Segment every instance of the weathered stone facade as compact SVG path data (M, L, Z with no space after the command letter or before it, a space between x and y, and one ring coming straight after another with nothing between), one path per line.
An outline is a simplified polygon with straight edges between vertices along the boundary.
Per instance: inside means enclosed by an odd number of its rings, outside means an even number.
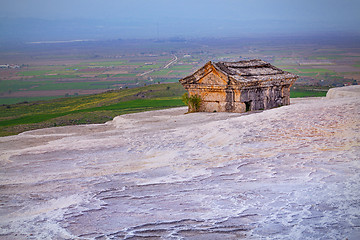
M290 86L297 80L298 76L275 67L264 61L255 59L251 60L235 62L221 62L215 63L209 62L193 74L180 80L180 82L188 92L189 96L194 95L199 95L202 101L199 111L208 112L243 112L257 110L268 109L290 104ZM191 105L189 111L192 111Z

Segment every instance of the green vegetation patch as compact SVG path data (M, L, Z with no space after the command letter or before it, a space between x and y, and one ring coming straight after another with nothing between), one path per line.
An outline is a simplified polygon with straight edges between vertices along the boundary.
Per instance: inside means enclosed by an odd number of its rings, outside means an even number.
M51 96L33 97L25 97L7 98L0 98L0 104L4 104L7 105L19 103L30 102L45 100L50 100L63 97L63 95L59 96Z
M329 72L333 72L335 71L321 68L311 68L309 69L299 69L299 71L301 71L303 73L322 73Z
M135 80L108 81L88 81L90 82L81 81L67 82L69 81L64 82L53 80L32 81L16 80L0 80L0 93L6 94L21 91L25 93L25 97L26 91L38 91L61 90L81 90L104 89L112 89L117 87L116 85L118 84L135 83ZM0 104L16 103L16 100L7 101L9 100L3 101L4 98L0 98Z
M118 74L111 76L114 77L134 77L138 74L132 73L128 73L126 74Z
M58 74L54 75L45 75L39 76L36 78L49 79L66 79L79 78L80 76L76 74L66 74L60 75L62 74Z
M28 71L23 71L18 73L19 75L24 76L37 76L47 74L51 74L52 72L52 70L32 70Z
M144 65L138 68L135 69L139 71L144 71L145 69L145 71L153 69L155 69L159 68L163 66L163 64L153 64L149 65Z
M167 69L162 69L164 70L156 71L155 71L149 74L149 75L154 76L164 76L168 75L171 70Z
M170 68L170 69L174 71L187 71L192 69L194 67L191 65L175 65Z
M41 81L32 81L14 80L0 80L0 93L9 93L22 90L26 90L39 85L43 84L43 82Z
M308 86L294 85L291 89L290 94L290 98L309 97L325 97L327 92L329 88L327 87Z
M126 65L127 63L127 61L101 61L97 62L90 62L78 64L81 66L84 65L91 66L95 66L108 67L113 66Z
M338 55L325 55L323 56L313 56L309 57L309 59L320 60L337 60L342 59L346 56Z
M296 69L290 68L282 68L282 70L287 71L293 73L298 73L300 72Z
M58 99L47 101L43 101L0 106L0 136L12 135L29 130L47 127L71 125L87 123L102 123L107 121L118 115L129 113L153 110L182 106L184 105L181 100L181 96L185 91L179 83L174 84L156 84L141 88L111 91L105 93L92 95Z
M319 74L316 72L310 72L308 73L297 73L301 76L315 76Z
M327 92L317 91L306 91L294 90L290 92L290 97L293 98L310 97L325 97Z

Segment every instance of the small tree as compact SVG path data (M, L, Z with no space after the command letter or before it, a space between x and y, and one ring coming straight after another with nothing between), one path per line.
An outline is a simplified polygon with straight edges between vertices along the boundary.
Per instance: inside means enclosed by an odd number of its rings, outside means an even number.
M182 95L182 100L185 104L189 106L189 112L198 112L200 109L201 103L202 101L200 95L196 94L189 97L187 92Z
M188 106L188 99L189 101L188 93L184 93L182 96L182 100L186 106L187 104Z

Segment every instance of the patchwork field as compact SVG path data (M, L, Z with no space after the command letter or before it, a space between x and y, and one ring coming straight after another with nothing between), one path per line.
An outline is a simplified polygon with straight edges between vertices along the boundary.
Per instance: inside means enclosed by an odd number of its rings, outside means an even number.
M17 69L0 69L0 104L8 104L34 100L74 96L90 94L102 92L109 90L132 88L154 84L170 82L175 82L186 74L189 74L195 70L195 66L188 63L174 61L166 56L143 56L141 60L137 57L131 58L125 61L111 61L105 60L94 62L80 62L76 64L48 65L41 65L41 63L24 64Z
M356 84L360 81L360 47L356 45L347 45L335 42L330 44L320 43L313 39L311 43L291 41L285 39L279 40L270 39L266 42L262 40L214 39L204 39L181 42L162 41L162 42L129 40L82 43L41 44L25 45L18 49L5 49L0 51L0 65L8 65L8 68L0 68L0 104L9 104L83 95L104 92L110 90L133 88L152 84L176 82L180 79L190 74L209 61L237 61L243 59L249 59L260 58L282 69L298 74L301 78L296 82L297 87L307 86L327 88Z

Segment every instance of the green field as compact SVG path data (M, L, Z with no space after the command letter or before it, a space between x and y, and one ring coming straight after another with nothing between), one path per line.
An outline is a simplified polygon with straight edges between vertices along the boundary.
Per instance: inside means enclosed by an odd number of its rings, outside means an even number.
M11 91L13 92L18 91L24 91L28 90L37 91L60 90L77 90L86 89L84 90L91 89L108 89L113 87L113 85L123 83L123 81L102 81L96 82L92 81L88 82L58 82L54 80L36 81L9 80L2 80L0 83L0 93L5 93ZM4 104L3 103L4 98L0 98L0 104Z
M285 71L287 71L301 76L308 77L318 77L326 75L335 75L337 74L335 71L327 69L321 68L290 68L290 66L285 66L287 67L282 69ZM344 74L343 72L342 74Z
M115 66L128 64L128 62L126 61L101 61L97 62L88 62L80 63L79 66L103 66L101 67Z
M169 74L170 71L171 73L171 70L167 69L163 69L159 71L155 71L149 74L151 76L165 76Z
M27 102L31 102L45 100L50 100L65 97L61 95L59 96L53 95L55 96L51 96L33 97L19 97L5 98L1 98L0 100L0 104L5 105L9 105L19 103Z
M340 55L323 55L321 56L313 56L309 57L309 59L320 60L339 60L344 58L346 56Z
M308 90L300 91L302 90L297 90L295 91L291 91L290 93L290 97L293 98L310 97L325 97L327 92L325 91L314 91Z
M188 71L192 69L194 67L191 65L177 65L170 67L171 70L176 71Z
M20 72L17 74L24 76L37 76L51 73L53 71L49 70L29 70L31 71L26 71Z
M326 69L320 68L312 68L308 69L299 69L300 72L305 73L321 73L330 72L334 72L334 71Z
M322 87L308 86L294 85L291 89L290 93L290 97L292 98L309 97L325 97L327 92L329 88L327 87Z
M133 73L128 73L126 74L118 74L112 76L114 77L134 77L137 75Z
M317 76L318 74L319 73L315 72L301 73L303 72L299 73L298 74L298 75L303 76Z
M0 93L19 91L22 89L28 89L31 87L36 86L44 83L41 81L32 81L14 80L1 80L0 83Z
M182 106L185 104L181 101L181 96L185 91L181 85L172 83L173 84L157 84L140 88L111 91L100 94L81 96L43 101L5 105L0 106L0 136L13 135L24 131L41 128L59 126L95 123L102 123L110 120L119 115L129 113L154 110Z
M162 64L153 64L149 65L144 65L138 68L136 68L136 70L143 71L147 71L152 69L156 69L161 67L164 65Z

